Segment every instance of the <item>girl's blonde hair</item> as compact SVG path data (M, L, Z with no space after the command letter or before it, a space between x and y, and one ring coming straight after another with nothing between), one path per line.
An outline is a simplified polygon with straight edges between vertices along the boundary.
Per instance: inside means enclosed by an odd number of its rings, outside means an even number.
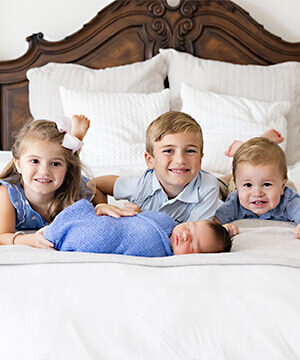
M277 164L280 172L284 180L288 180L287 172L287 168L286 157L284 152L280 146L276 143L266 138L260 137L256 137L247 141L239 147L234 156L232 166L233 176L233 180L235 180L236 171L238 164L243 162L247 162L253 165L263 165L273 163Z
M35 120L37 121L28 120L24 125L19 132L14 135L15 139L12 149L13 158L4 169L0 175L0 179L4 179L11 184L22 182L22 177L18 172L14 162L14 159L20 159L21 155L26 151L31 142L35 140L41 140L47 142L55 143L61 145L64 138L64 133L59 132L55 122L46 120ZM67 163L67 171L63 183L56 191L48 207L48 215L51 222L57 214L68 206L72 204L80 198L90 195L90 193L83 183L81 175L82 167L78 152L73 154L71 150L62 147L64 157Z
M170 111L161 115L148 126L146 133L146 150L149 154L153 156L153 147L155 142L161 140L166 135L170 134L174 134L184 132L193 132L199 135L199 143L201 154L203 151L203 141L202 130L199 124L189 115L185 113L177 111Z

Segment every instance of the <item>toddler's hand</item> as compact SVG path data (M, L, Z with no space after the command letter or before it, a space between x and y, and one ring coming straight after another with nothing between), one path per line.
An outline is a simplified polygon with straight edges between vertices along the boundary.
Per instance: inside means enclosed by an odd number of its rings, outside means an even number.
M96 212L96 214L100 216L102 215L106 215L111 216L116 218L120 218L122 216L134 216L137 212L134 210L133 209L124 207L125 208L121 208L117 206L109 204L101 203L102 204L98 204L95 208Z
M298 224L295 229L294 231L295 235L296 238L299 239L300 239L300 224Z
M129 202L124 204L127 209L131 209L132 210L136 213L140 213L142 212L139 206L133 203Z
M222 225L227 229L227 230L229 233L230 237L232 237L238 234L239 232L238 227L235 225L231 223L227 224Z

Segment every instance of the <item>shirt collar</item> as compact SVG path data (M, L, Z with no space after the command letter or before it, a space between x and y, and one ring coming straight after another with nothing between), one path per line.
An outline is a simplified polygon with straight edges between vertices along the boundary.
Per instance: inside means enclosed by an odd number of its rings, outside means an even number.
M198 188L200 187L201 183L201 179L200 172L195 178L190 181L182 191L174 198L167 201L172 202L179 200L186 203L194 203L199 202L199 197ZM168 198L160 183L157 178L156 174L154 169L153 173L152 182L152 186L151 197L156 191L160 191Z

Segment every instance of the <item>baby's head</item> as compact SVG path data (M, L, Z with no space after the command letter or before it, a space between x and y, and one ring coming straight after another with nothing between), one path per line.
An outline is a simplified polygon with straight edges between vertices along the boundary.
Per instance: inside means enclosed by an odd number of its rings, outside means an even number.
M258 137L249 140L239 147L234 156L233 161L233 177L237 190L241 205L245 208L260 216L270 210L276 208L280 201L287 179L287 167L285 153L278 144L266 138Z
M154 169L158 180L170 199L176 197L183 189L198 173L201 168L201 162L203 154L203 144L202 131L200 125L190 116L184 113L175 111L171 111L163 114L151 123L148 128L146 134L146 149L145 158L148 168Z
M173 230L170 239L174 255L198 253L210 253L229 252L231 249L231 239L229 233L225 227L219 224L209 220L203 220L196 222L188 222L177 225Z

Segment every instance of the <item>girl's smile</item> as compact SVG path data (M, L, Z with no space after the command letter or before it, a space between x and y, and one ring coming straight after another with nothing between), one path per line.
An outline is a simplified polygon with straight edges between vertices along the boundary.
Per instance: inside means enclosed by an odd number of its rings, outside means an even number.
M31 198L35 199L40 196L53 196L55 192L63 183L67 170L67 164L63 155L63 151L61 145L55 143L34 139L28 145L26 150L22 154L20 158L15 160L15 164L19 172L22 176L24 191L29 202Z

